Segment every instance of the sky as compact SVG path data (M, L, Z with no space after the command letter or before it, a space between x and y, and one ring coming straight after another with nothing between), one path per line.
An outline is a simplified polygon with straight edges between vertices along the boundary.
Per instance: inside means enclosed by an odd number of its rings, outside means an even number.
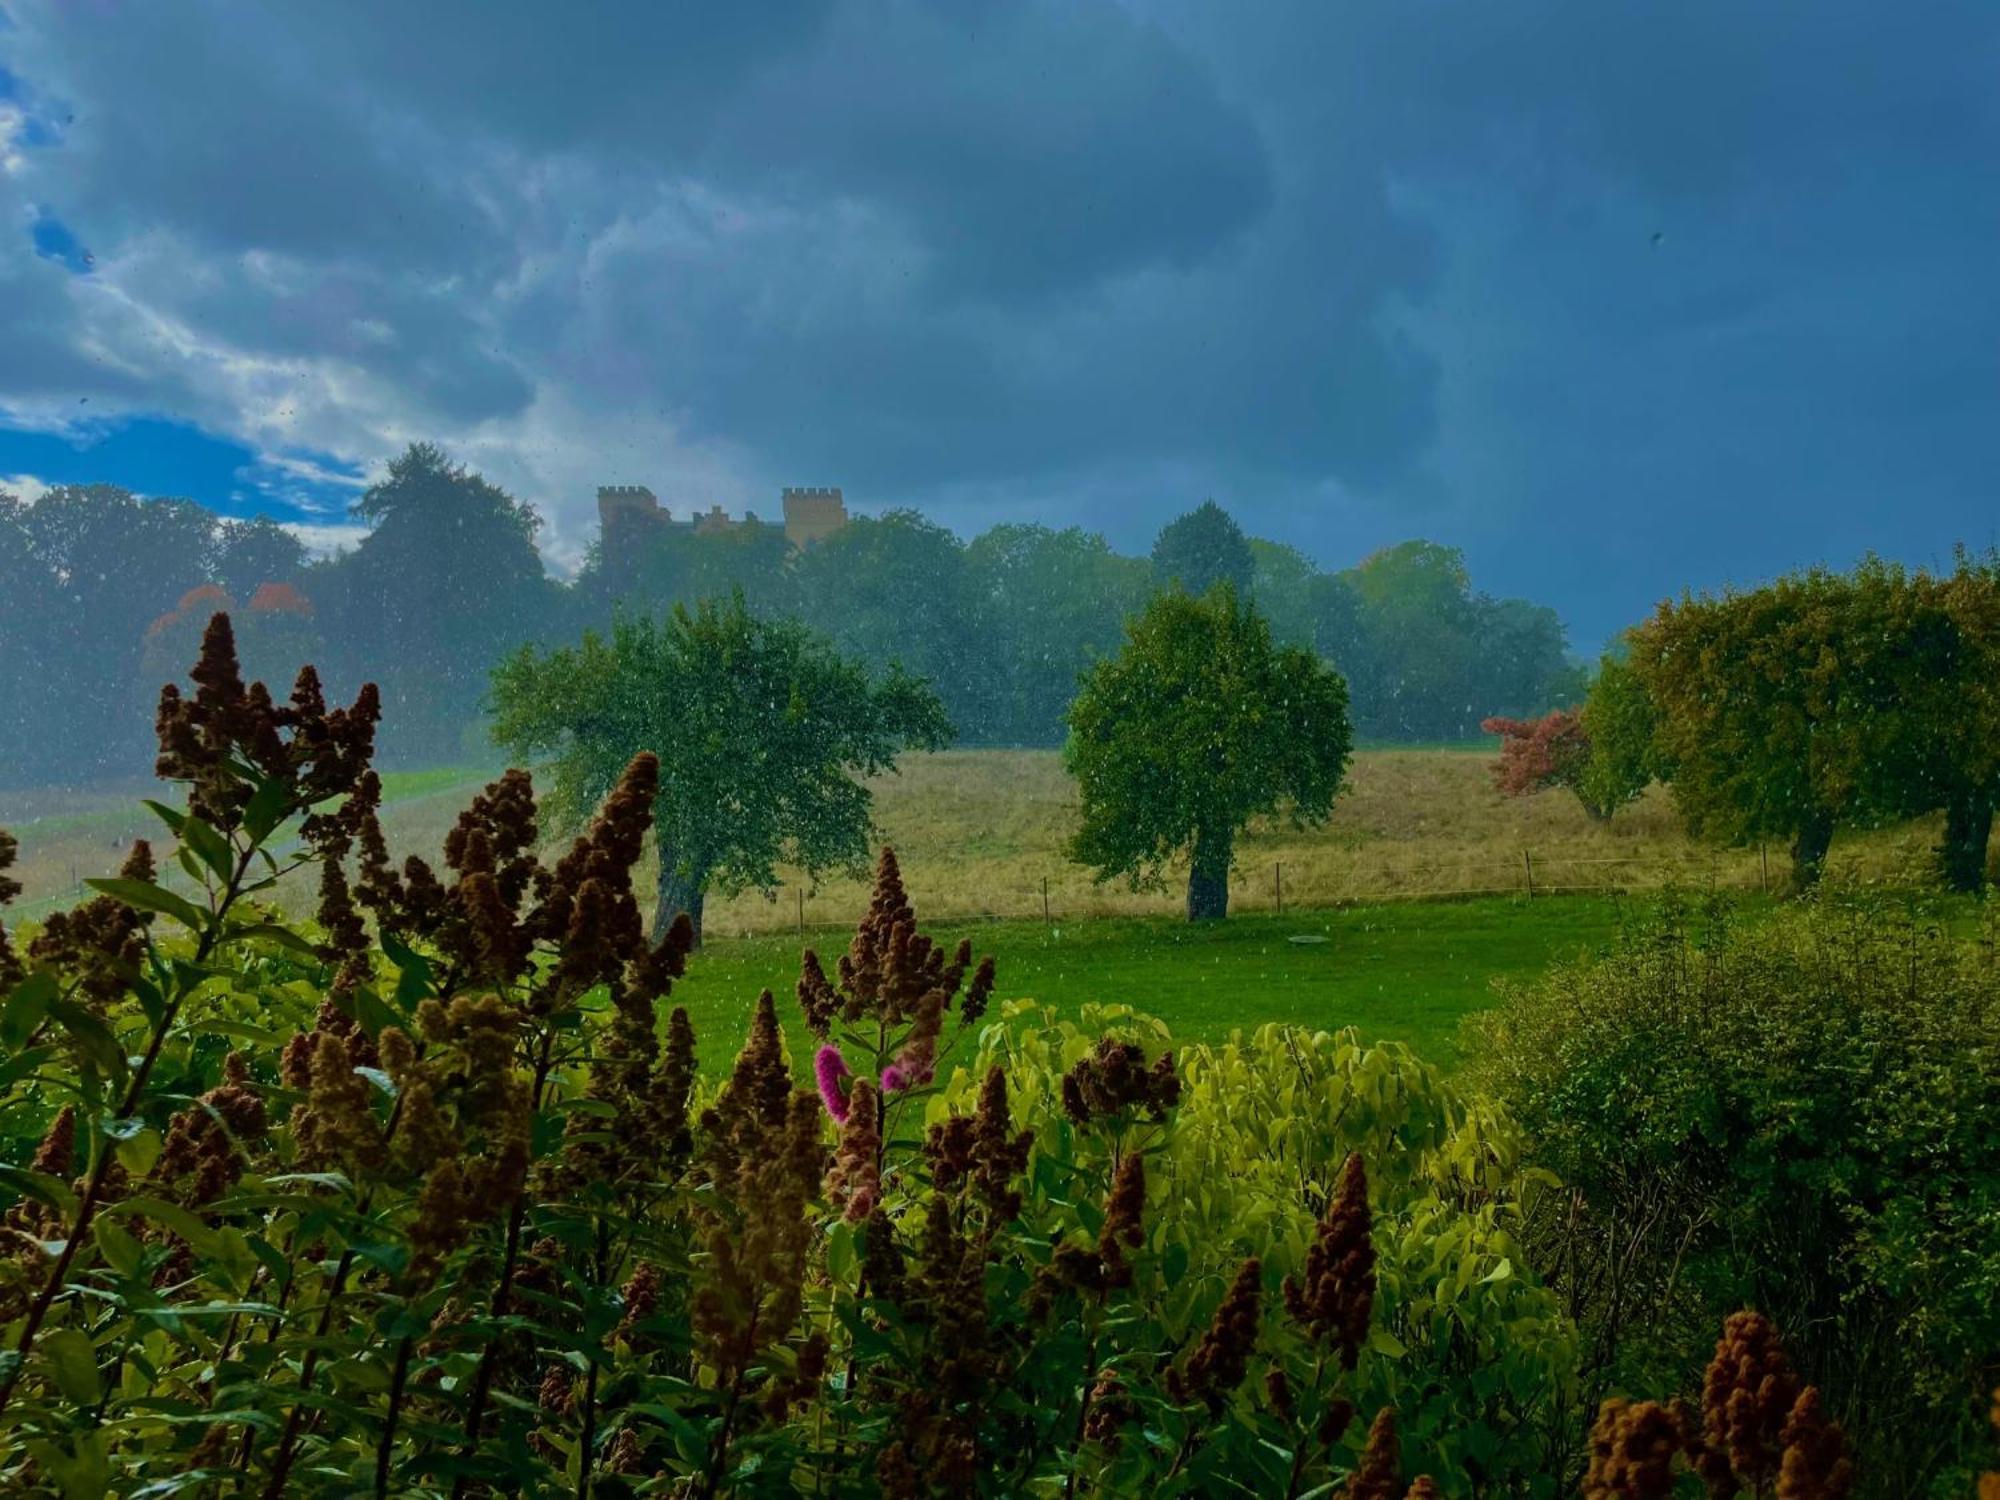
M1412 535L1462 547L1480 588L1555 604L1587 651L1667 596L1873 552L1919 564L1996 542L1994 440L2000 417L2000 5L1840 0L1212 0L766 0L756 5L451 3L234 4L0 0L0 488L98 479L300 523L321 543L352 536L345 507L403 444L431 438L541 510L552 566L572 566L592 534L598 483L648 483L669 507L776 510L782 484L840 484L857 510L915 505L967 536L1001 520L1084 525L1137 552L1164 521L1207 498L1334 568Z

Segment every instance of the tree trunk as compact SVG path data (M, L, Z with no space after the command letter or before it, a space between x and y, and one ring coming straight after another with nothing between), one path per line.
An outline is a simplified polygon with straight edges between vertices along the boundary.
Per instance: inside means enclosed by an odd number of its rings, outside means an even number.
M1227 877L1230 866L1232 841L1229 835L1217 836L1198 834L1193 846L1187 892L1187 921L1222 920L1227 915L1228 895Z
M1791 849L1793 865L1793 887L1796 892L1803 892L1815 886L1821 877L1834 831L1834 818L1830 813L1817 809L1807 812L1797 830Z
M1955 788L1947 800L1944 836L1937 853L1940 872L1950 889L1966 893L1980 893L1985 887L1988 843L1994 814L1993 800L1986 792Z
M678 860L670 850L663 849L660 854L657 900L652 927L651 940L656 944L664 937L676 916L683 912L689 916L693 931L694 947L701 945L705 881L685 879L677 870Z

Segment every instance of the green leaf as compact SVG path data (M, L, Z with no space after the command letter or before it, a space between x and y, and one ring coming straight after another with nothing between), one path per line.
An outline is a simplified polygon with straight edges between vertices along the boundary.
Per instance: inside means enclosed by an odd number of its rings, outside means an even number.
M125 878L93 878L85 882L90 888L112 897L135 909L169 915L191 931L201 931L207 923L207 915L187 900L151 882Z
M282 778L271 778L262 781L244 811L243 824L246 833L253 843L260 843L282 822L290 808L290 789Z
M244 942L262 942L281 948L294 955L310 962L317 963L322 962L319 950L304 937L282 924L260 922L230 925L222 941L227 943Z
M191 815L185 819L181 832L183 841L221 881L227 882L233 873L234 861L229 844L224 834L199 816Z
M101 1210L101 1215L116 1217L137 1216L163 1225L185 1240L198 1254L207 1254L214 1248L214 1233L198 1216L179 1206L155 1198L137 1197L122 1200Z
M188 815L181 811L154 800L142 799L143 805L155 813L176 837L180 836Z
M92 1231L106 1262L127 1279L137 1276L143 1257L143 1248L137 1240L113 1219L100 1216L93 1219Z
M39 1026L48 1012L49 1004L58 995L58 986L54 975L47 970L36 970L10 991L0 1012L0 1040L10 1047L22 1046Z
M92 1404L98 1399L101 1389L94 1346L86 1334L75 1328L60 1328L42 1336L37 1347L51 1380L67 1399L80 1406Z
M159 1132L155 1129L148 1127L119 1142L115 1149L118 1160L133 1177L144 1177L152 1170L163 1150L163 1142Z
M87 1059L108 1076L122 1077L127 1065L125 1052L105 1023L94 1013L72 1002L56 999L49 1004L49 1016L75 1040Z
M1513 1270L1511 1259L1503 1257L1495 1268L1487 1274L1479 1279L1481 1284L1489 1284L1505 1280L1512 1276Z
M77 1198L69 1184L52 1175L29 1169L0 1164L0 1184L5 1184L25 1198L32 1199L54 1209L68 1219L73 1218L78 1206Z
M1368 1348L1391 1359L1399 1359L1405 1357L1408 1352L1407 1347L1394 1334L1383 1328L1377 1327L1370 1330L1368 1341Z

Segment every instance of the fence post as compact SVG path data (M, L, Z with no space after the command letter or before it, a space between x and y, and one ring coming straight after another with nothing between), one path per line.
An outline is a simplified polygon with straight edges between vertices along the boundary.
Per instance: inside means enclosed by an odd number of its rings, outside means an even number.
M1048 889L1048 880L1045 874L1041 879L1041 896L1044 913L1045 926L1052 928L1052 921Z
M1768 856L1767 844L1760 840L1760 863L1761 887L1764 894L1768 895L1769 891Z
M805 934L804 905L804 888L799 886L796 890L797 906L797 926L798 934L802 939Z
M1522 852L1526 879L1526 890L1527 898L1533 900L1535 893L1531 854L1525 847Z
M1282 873L1282 862L1274 862L1274 878L1277 914L1282 915L1284 909L1283 902Z

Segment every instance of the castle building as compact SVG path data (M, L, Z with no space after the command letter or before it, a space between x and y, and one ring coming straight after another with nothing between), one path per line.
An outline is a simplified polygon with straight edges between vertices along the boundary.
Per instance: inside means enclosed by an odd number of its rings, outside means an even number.
M677 522L646 485L608 485L599 487L597 494L601 536L607 548L623 552L674 529L704 536L727 532L744 525L764 524L749 510L740 522L717 505ZM849 520L840 487L786 487L782 492L783 526L788 543L794 550L803 550L838 532Z

